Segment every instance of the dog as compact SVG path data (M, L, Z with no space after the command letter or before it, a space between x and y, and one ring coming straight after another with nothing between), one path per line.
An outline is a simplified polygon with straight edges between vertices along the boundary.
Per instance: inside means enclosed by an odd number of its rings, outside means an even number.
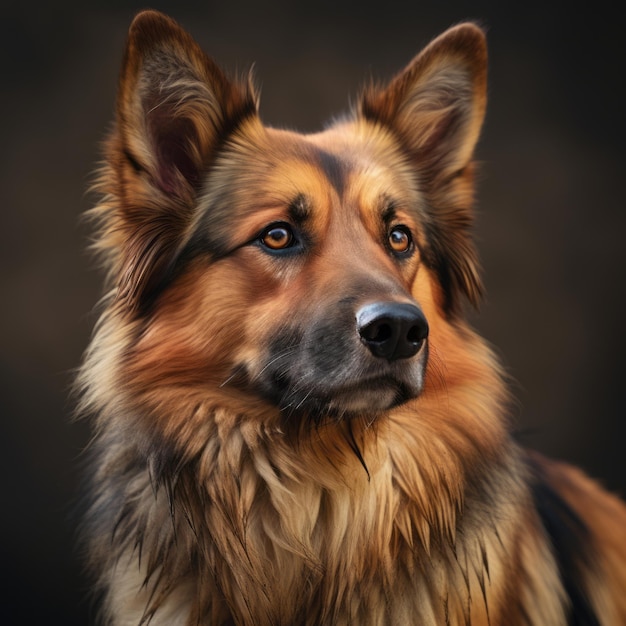
M320 133L304 135L262 125L253 81L229 78L182 28L160 12L141 12L131 24L120 79L115 120L96 185L100 200L91 212L97 231L94 246L106 269L106 290L99 320L79 374L80 413L90 416L95 434L90 448L89 499L84 527L87 564L101 598L101 620L115 626L245 625L249 626L390 625L553 626L626 624L626 507L577 469L526 450L514 440L507 417L510 398L498 360L466 322L465 309L480 302L482 288L472 235L475 149L486 107L487 57L484 31L472 22L456 25L435 39L387 84L365 87L353 111Z

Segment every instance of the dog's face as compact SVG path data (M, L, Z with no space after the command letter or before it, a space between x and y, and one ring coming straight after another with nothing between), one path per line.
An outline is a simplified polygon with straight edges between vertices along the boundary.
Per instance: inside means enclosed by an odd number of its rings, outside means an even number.
M475 302L480 289L471 239L472 154L483 116L485 96L485 49L483 33L473 25L458 26L436 40L384 89L367 89L354 115L316 135L303 135L262 126L251 87L231 82L182 29L163 16L148 12L138 17L131 29L119 94L117 128L109 144L109 163L103 185L113 201L103 208L105 229L102 245L116 280L117 311L133 323L136 339L126 358L124 384L157 403L174 389L193 389L194 398L217 393L270 405L287 418L303 415L315 420L355 415L373 416L419 395L424 386L429 348L429 327L458 314L464 296Z
M288 414L296 412L319 415L382 410L418 394L422 386L428 328L424 315L410 293L420 262L420 198L401 156L387 136L374 132L363 123L360 128L350 125L309 138L261 127L256 120L241 126L246 148L226 148L216 164L223 189L215 195L211 178L199 203L199 215L191 245L198 250L215 250L214 267L223 262L236 267L245 299L239 307L240 341L231 350L239 382L254 388ZM225 327L234 322L231 316L221 322Z

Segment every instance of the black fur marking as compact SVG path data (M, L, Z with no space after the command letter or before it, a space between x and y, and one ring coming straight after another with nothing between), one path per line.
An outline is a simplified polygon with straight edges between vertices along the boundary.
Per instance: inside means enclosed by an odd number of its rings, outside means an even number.
M463 312L463 297L477 310L483 294L483 288L480 278L478 257L471 237L472 217L468 212L462 209L450 209L443 221L437 214L437 209L431 208L425 209L434 217L424 223L426 246L421 250L424 264L436 272L444 293L443 309L449 319L453 319Z
M584 522L562 497L550 485L544 472L537 462L529 461L533 479L531 486L532 495L543 526L551 543L558 567L561 580L569 601L569 607L567 613L567 626L600 626L599 618L590 602L584 580L584 573L594 568L592 556L593 547L591 534Z
M344 162L339 158L331 153L321 150L318 151L319 164L329 181L340 197L342 196L346 185L347 173L347 169Z
M368 483L371 482L371 476L368 468L358 444L355 438L351 420L348 424L348 436L347 441L354 453L357 458L364 469L367 475Z
M141 165L139 161L128 149L124 149L123 152L124 156L133 168L136 173L147 172L146 168L142 165Z
M214 262L226 256L234 250L236 246L224 236L225 226L220 220L216 218L210 208L204 214L196 229L177 257L177 262L184 264L200 256L204 255L213 262Z
M395 203L387 199L385 205L385 207L382 213L382 220L384 224L386 229L388 229L397 217L397 213Z
M311 216L311 211L307 199L302 195L298 195L289 206L289 216L296 225L302 226Z

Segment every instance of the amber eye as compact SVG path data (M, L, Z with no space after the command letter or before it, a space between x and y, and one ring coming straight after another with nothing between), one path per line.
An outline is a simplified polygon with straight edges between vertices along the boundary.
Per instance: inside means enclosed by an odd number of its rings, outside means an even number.
M288 224L280 223L269 226L260 236L260 240L263 245L271 250L282 250L288 248L294 244L295 238L290 226Z
M408 252L411 248L412 244L412 240L410 232L405 226L395 226L390 232L388 238L388 242L391 249L394 253L400 254Z

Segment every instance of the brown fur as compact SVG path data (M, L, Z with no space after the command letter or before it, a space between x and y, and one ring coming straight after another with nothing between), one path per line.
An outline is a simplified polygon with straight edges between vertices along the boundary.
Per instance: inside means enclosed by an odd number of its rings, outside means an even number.
M477 304L482 290L472 239L473 155L486 103L486 50L483 32L471 23L457 26L436 39L385 87L368 87L353 114L319 134L305 135L264 127L257 116L255 91L249 83L230 81L178 25L156 12L143 12L131 27L120 83L115 130L110 137L98 187L103 199L92 213L100 228L96 246L107 269L109 288L102 315L81 371L82 411L94 417L92 495L86 526L89 563L103 597L102 620L111 625L443 625L505 625L626 624L626 508L577 470L525 452L511 439L505 418L508 398L497 361L463 319L464 300ZM430 332L411 357L378 358L359 339L354 320L372 302L410 305L424 313ZM271 224L294 231L289 247L278 253L269 248L263 234ZM404 251L393 251L389 236L409 232L414 242Z

